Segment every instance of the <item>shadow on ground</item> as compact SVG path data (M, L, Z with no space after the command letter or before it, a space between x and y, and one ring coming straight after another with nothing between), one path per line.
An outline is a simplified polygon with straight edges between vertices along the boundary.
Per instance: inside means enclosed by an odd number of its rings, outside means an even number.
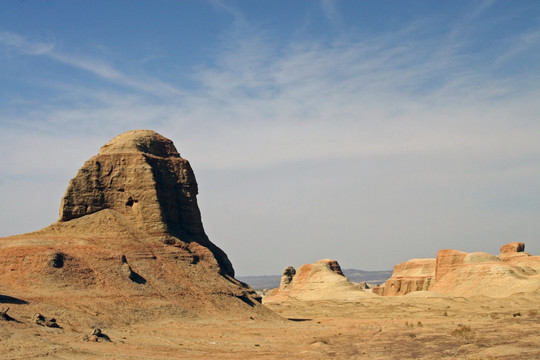
M5 295L0 295L0 303L13 304L28 304L28 302L24 300L9 296Z

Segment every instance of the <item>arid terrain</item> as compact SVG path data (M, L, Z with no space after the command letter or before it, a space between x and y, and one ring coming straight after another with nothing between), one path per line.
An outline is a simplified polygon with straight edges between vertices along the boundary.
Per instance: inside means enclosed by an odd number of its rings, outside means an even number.
M263 299L248 285L236 279L233 267L226 254L209 239L204 231L196 198L198 187L189 162L181 157L171 141L150 130L138 130L121 134L103 146L98 154L87 161L71 181L63 197L58 221L39 231L0 239L0 359L328 359L540 359L540 257L524 253L525 245L517 242L503 245L499 256L442 249L434 259L414 259L395 266L392 276L381 287L372 288L346 279L337 260L327 259L284 270L279 288L269 289Z
M0 321L0 346L2 359L29 359L47 357L61 359L241 359L329 359L540 359L540 293L516 295L503 299L483 298L456 298L427 293L415 293L398 297L367 297L358 302L323 301L270 304L266 306L282 316L283 320L240 319L236 321L227 321L218 317L204 320L186 319L179 316L165 316L155 319L138 319L128 326L114 321L86 325L66 315L61 311L49 310L48 315L56 317L61 329L39 326L31 322L32 313L45 311L39 305L39 299L28 299L30 304L13 304L14 300L2 298L3 306L10 306L9 314L17 321ZM112 342L87 342L82 339L97 324L110 338Z

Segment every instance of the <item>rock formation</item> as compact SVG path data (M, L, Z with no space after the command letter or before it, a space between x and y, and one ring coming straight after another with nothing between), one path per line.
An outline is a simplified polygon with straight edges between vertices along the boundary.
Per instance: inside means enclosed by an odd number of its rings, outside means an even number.
M168 244L195 242L210 249L224 274L234 276L232 265L225 254L217 247L209 241L204 231L196 198L198 188L194 174L188 161L181 158L172 141L152 131L142 130L135 130L117 136L102 147L98 155L87 161L70 182L61 203L59 223L83 217L106 209L111 210L128 222L137 230L146 234L150 241L159 240Z
M513 254L524 252L525 246L525 244L521 242L514 242L503 245L500 249L500 252L502 256L515 255Z
M286 288L291 282L296 273L296 271L293 266L289 266L284 269L282 277L280 283L280 288Z
M98 154L87 161L70 182L61 203L60 218L57 222L37 232L0 239L0 292L31 302L33 298L48 304L50 310L58 306L75 312L82 308L85 314L102 314L102 319L127 322L140 320L143 313L152 316L165 312L172 316L196 317L212 315L274 317L270 312L260 305L260 297L248 286L235 279L233 268L225 253L209 240L204 231L196 198L198 189L194 174L188 161L182 158L170 140L150 130L136 130L119 135L102 147Z
M377 294L389 296L394 295L403 295L413 291L429 290L435 271L435 259L413 259L394 266L394 271L391 278L386 281L383 287L375 287L372 291Z
M482 295L494 297L503 297L520 292L532 292L540 290L540 256L532 256L524 251L524 243L512 243L501 246L501 255L497 256L481 252L468 253L456 250L445 249L438 252L436 259L415 259L396 265L392 277L386 281L383 286L373 289L374 293L387 296L398 295L404 295L413 291L427 290L438 293L459 296L469 296Z
M280 302L294 300L308 301L315 300L340 300L353 301L365 296L370 296L371 294L363 291L361 287L349 281L343 274L337 260L322 259L313 264L304 264L295 271L291 265L284 270L280 286L281 287L268 291L263 299L264 303Z

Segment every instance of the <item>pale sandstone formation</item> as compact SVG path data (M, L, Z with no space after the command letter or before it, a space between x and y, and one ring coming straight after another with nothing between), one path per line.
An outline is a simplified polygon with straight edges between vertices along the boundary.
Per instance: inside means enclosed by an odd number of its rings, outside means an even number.
M525 252L524 253L525 248L525 244L521 242L514 242L503 245L500 249L500 253L499 257L501 258L518 257L529 256L531 255Z
M482 295L494 297L502 297L521 292L534 292L540 290L540 256L532 256L524 252L524 243L510 243L501 247L501 254L497 256L482 252L468 253L456 250L439 250L436 259L414 259L395 266L393 276L381 287L373 289L375 293L388 296L397 295L402 295L421 290L456 296L469 296Z
M525 247L524 243L520 242L512 242L501 246L500 251L501 254L506 254L513 253L524 252Z
M385 285L381 287L376 287L372 290L375 294L390 296L395 295L404 295L410 292L415 291L428 290L434 277L435 263L435 259L413 259L394 266L394 271L392 277L386 281Z
M280 287L272 290L268 291L263 299L263 303L271 303L295 300L305 301L320 300L335 300L354 301L366 296L370 296L372 294L365 291L359 286L349 281L343 274L337 261L328 259L322 259L313 264L305 264L298 268L295 272L293 267L287 267L284 271L282 278Z
M196 198L198 190L194 174L188 161L182 158L170 140L150 130L136 130L119 135L103 146L98 154L87 161L70 182L62 200L59 221L37 232L0 239L0 292L25 300L38 299L52 306L69 306L72 310L83 309L85 314L99 314L112 321L135 321L143 314L170 312L172 316L202 317L211 315L275 317L260 304L260 297L248 286L235 279L233 268L225 253L210 241L204 231Z
M485 253L464 253L453 250L441 250L437 255L437 266L435 276L435 281L430 290L435 292L458 296L465 296L484 295L494 297L503 297L522 292L532 292L540 290L540 256L534 256L521 252L522 256L508 256L504 254L497 256Z

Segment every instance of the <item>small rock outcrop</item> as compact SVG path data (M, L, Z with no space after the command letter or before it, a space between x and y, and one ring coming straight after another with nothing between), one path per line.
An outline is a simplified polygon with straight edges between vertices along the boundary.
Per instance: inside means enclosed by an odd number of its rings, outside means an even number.
M482 295L496 297L504 297L519 292L532 292L540 289L540 256L532 256L524 252L524 243L511 243L501 246L501 255L497 256L482 252L469 253L457 250L447 249L438 251L436 259L415 259L396 265L391 278L387 280L383 286L373 289L374 293L386 296L405 295L411 292L420 291L428 291L457 296L469 296Z
M501 255L507 255L519 253L524 252L525 248L525 244L522 242L512 242L501 246L500 251Z
M285 269L282 277L280 287L267 291L266 295L263 299L263 303L280 302L294 300L306 301L317 300L356 300L362 297L372 295L363 290L360 286L349 281L344 275L339 264L336 260L324 259L312 264L304 264L295 271L293 267L290 266Z
M291 282L296 272L295 268L291 266L289 266L284 269L282 277L280 283L280 288L284 288L288 286Z
M55 318L47 318L42 315L38 313L35 313L32 318L32 321L36 324L42 326L54 328L61 328L59 324L57 322Z
M111 342L111 340L109 336L102 332L102 330L98 328L97 328L92 331L90 335L85 335L82 340L93 342Z

